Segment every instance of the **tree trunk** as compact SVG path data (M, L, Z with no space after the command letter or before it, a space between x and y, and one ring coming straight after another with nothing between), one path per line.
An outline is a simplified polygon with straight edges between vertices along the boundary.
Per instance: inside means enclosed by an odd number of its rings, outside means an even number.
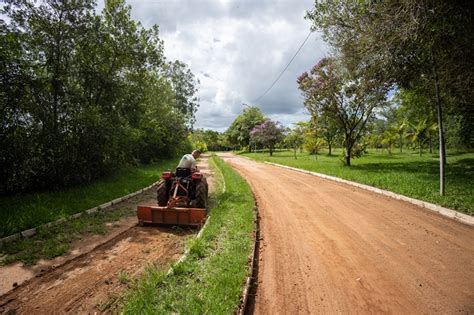
M344 159L346 167L347 166L351 166L350 155L352 147L348 136L346 136L346 147Z
M432 135L430 135L429 138L429 153L432 154Z
M350 157L350 155L347 155L347 152L344 158L346 167L347 166L351 166Z
M422 144L420 140L419 142L419 152L420 158L422 155Z
M297 148L295 148L294 151L294 155L295 161L297 159L296 152L297 152Z
M328 142L328 147L329 151L328 155L331 156L332 152L332 147L331 142Z
M436 68L436 62L434 56L433 50L432 49L433 67L434 80L435 94L435 98L437 110L438 122L439 138L439 142L440 178L440 195L445 195L445 166L446 162L445 145L443 124L442 113L442 107L440 99L439 87L438 76Z
M403 141L402 135L400 135L400 153L402 153Z
M269 150L270 156L274 155L273 154L273 147L274 146L270 145Z

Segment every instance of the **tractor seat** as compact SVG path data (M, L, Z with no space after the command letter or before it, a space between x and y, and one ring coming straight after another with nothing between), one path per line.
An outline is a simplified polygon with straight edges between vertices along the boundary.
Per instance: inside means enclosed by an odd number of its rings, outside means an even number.
M176 168L175 176L181 178L185 178L191 176L191 169L187 168Z

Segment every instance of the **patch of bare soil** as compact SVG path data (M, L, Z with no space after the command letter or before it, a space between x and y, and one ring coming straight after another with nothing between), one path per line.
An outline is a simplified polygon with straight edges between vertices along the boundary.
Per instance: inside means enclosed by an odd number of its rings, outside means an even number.
M119 293L148 265L155 264L165 266L172 261L178 258L184 247L184 236L189 235L190 231L177 231L170 228L144 227L133 227L98 248L63 265L52 269L28 281L23 285L0 298L0 313L42 314L49 313L93 313L97 311L105 311L109 305L113 304Z
M133 216L112 224L110 233L104 236L88 236L72 245L73 250L66 255L50 261L40 261L37 265L30 267L16 264L0 268L0 290L10 291L0 297L0 314L33 314L96 313L113 311L114 303L126 287L149 265L160 266L165 269L183 253L186 239L198 231L192 230L148 226L142 227L136 226L138 220ZM139 203L156 203L155 188L112 207L132 207L134 210ZM207 163L208 156L203 156L198 165L200 170L209 180L209 189L212 189L212 179Z
M0 267L0 295L4 294L15 287L43 272L56 267L79 256L92 250L96 247L111 240L131 228L137 224L136 216L133 216L114 222L107 223L109 230L107 234L103 235L88 235L79 240L75 241L71 246L72 250L65 255L57 257L51 260L41 260L31 267L22 263L16 263L9 265ZM116 204L108 208L104 211L113 211L116 209L130 208L129 209L135 210L137 205L143 203L152 203L156 201L155 197L156 193L154 187L134 197Z
M251 185L258 201L260 218L260 243L258 280L254 308L256 314L336 313L461 313L474 313L474 228L438 215L416 206L357 188L316 177L252 161L229 154L222 154L223 158L243 175Z

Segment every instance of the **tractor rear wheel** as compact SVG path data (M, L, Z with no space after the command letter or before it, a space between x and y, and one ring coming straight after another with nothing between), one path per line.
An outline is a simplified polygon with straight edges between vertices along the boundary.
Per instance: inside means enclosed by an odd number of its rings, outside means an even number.
M163 180L159 182L157 190L157 201L159 206L166 206L168 202L169 197L168 186L166 181Z
M206 190L206 200L208 197L208 185L207 180L204 176L201 180L201 182L203 182L205 186Z
M194 207L199 208L207 208L207 183L203 181L199 181L196 186L196 191L194 203Z

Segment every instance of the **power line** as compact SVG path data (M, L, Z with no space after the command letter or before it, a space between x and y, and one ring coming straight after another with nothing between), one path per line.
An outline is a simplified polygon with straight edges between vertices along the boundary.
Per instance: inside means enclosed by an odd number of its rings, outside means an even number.
M273 82L267 89L263 94L253 101L251 102L255 103L257 102L267 94L273 87L276 84L283 74L288 68L292 62L298 54L305 44L310 36L312 32L313 31L310 31L296 52L285 67L278 76Z

